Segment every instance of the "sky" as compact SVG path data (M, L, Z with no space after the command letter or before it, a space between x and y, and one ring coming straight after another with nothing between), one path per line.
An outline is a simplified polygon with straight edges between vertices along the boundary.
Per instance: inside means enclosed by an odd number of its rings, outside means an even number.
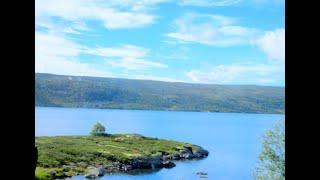
M67 0L35 0L35 72L40 73L47 73L67 75L126 78L133 79L144 79L177 82L218 84L224 84L278 86L284 86L285 58L284 0Z

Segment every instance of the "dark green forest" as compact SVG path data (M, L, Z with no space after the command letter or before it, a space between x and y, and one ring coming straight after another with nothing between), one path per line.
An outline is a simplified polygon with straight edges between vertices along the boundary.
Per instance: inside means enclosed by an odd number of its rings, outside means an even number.
M35 73L35 100L36 106L55 107L72 107L95 108L124 109L158 110L173 111L189 111L222 112L262 113L284 113L285 100L284 99L284 88L280 87L245 85L223 85L197 84L174 82L166 82L147 80L137 80L114 78L86 77L82 76L70 76Z

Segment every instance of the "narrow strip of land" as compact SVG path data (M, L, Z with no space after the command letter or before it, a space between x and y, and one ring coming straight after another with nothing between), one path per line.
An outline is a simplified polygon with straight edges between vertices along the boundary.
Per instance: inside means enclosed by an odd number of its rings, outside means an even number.
M50 179L66 177L78 175L85 175L89 177L101 176L105 173L112 172L128 172L132 170L141 169L170 168L176 166L172 160L193 159L205 158L210 153L199 146L187 143L148 137L135 134L113 134L115 135L97 136L66 136L44 137L36 137L36 144L39 152L38 163L36 171L36 176L40 179Z

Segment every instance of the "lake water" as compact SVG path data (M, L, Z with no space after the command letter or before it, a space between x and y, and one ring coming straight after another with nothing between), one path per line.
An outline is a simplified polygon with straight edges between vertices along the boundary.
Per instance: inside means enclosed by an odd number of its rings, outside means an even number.
M120 174L108 175L99 179L103 180L124 180L128 179L147 180L189 180L200 179L196 174L199 171L208 173L207 179L222 180L245 180L253 179L253 172L261 147L261 138L264 132L271 127L278 121L284 118L284 115L229 113L182 112L147 111L135 110L84 109L80 108L52 108L36 107L35 115L36 119L36 136L75 135L88 135L94 123L98 121L105 125L107 133L137 133L148 136L176 140L196 144L201 146L210 152L209 156L202 160L176 162L177 166L171 169L162 169L156 172L137 175ZM84 180L84 176L78 176L70 179Z

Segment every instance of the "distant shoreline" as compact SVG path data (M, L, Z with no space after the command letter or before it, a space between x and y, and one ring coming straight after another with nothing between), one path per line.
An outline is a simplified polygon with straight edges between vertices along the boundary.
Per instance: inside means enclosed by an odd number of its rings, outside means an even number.
M144 110L167 111L215 112L236 113L252 113L275 114L281 114L285 112L285 88L281 87L258 86L252 85L223 85L178 83L157 81L111 78L68 76L36 73L35 80L35 105L47 107L72 107L76 108L81 107L86 108L109 109L123 109Z
M285 113L266 113L248 112L220 112L196 111L187 111L169 110L161 110L143 109L127 109L109 108L99 108L81 107L70 107L52 106L35 106L35 108L58 108L75 109L84 109L101 110L115 110L132 111L144 111L165 112L169 112L186 113L218 113L235 114L258 114L275 115L285 115Z
M205 83L185 82L183 81L167 81L161 80L143 79L125 78L118 77L114 77L100 76L102 77L96 76L74 75L57 74L51 73L43 73L35 72L35 75L40 74L45 75L58 76L62 76L76 78L80 77L81 78L102 78L100 79L106 78L110 78L124 80L129 80L146 81L156 82L173 83L189 84L198 85L207 85L228 86L248 86L265 87L270 87L281 88L285 88L285 86L279 86L265 85L247 84L223 84Z

